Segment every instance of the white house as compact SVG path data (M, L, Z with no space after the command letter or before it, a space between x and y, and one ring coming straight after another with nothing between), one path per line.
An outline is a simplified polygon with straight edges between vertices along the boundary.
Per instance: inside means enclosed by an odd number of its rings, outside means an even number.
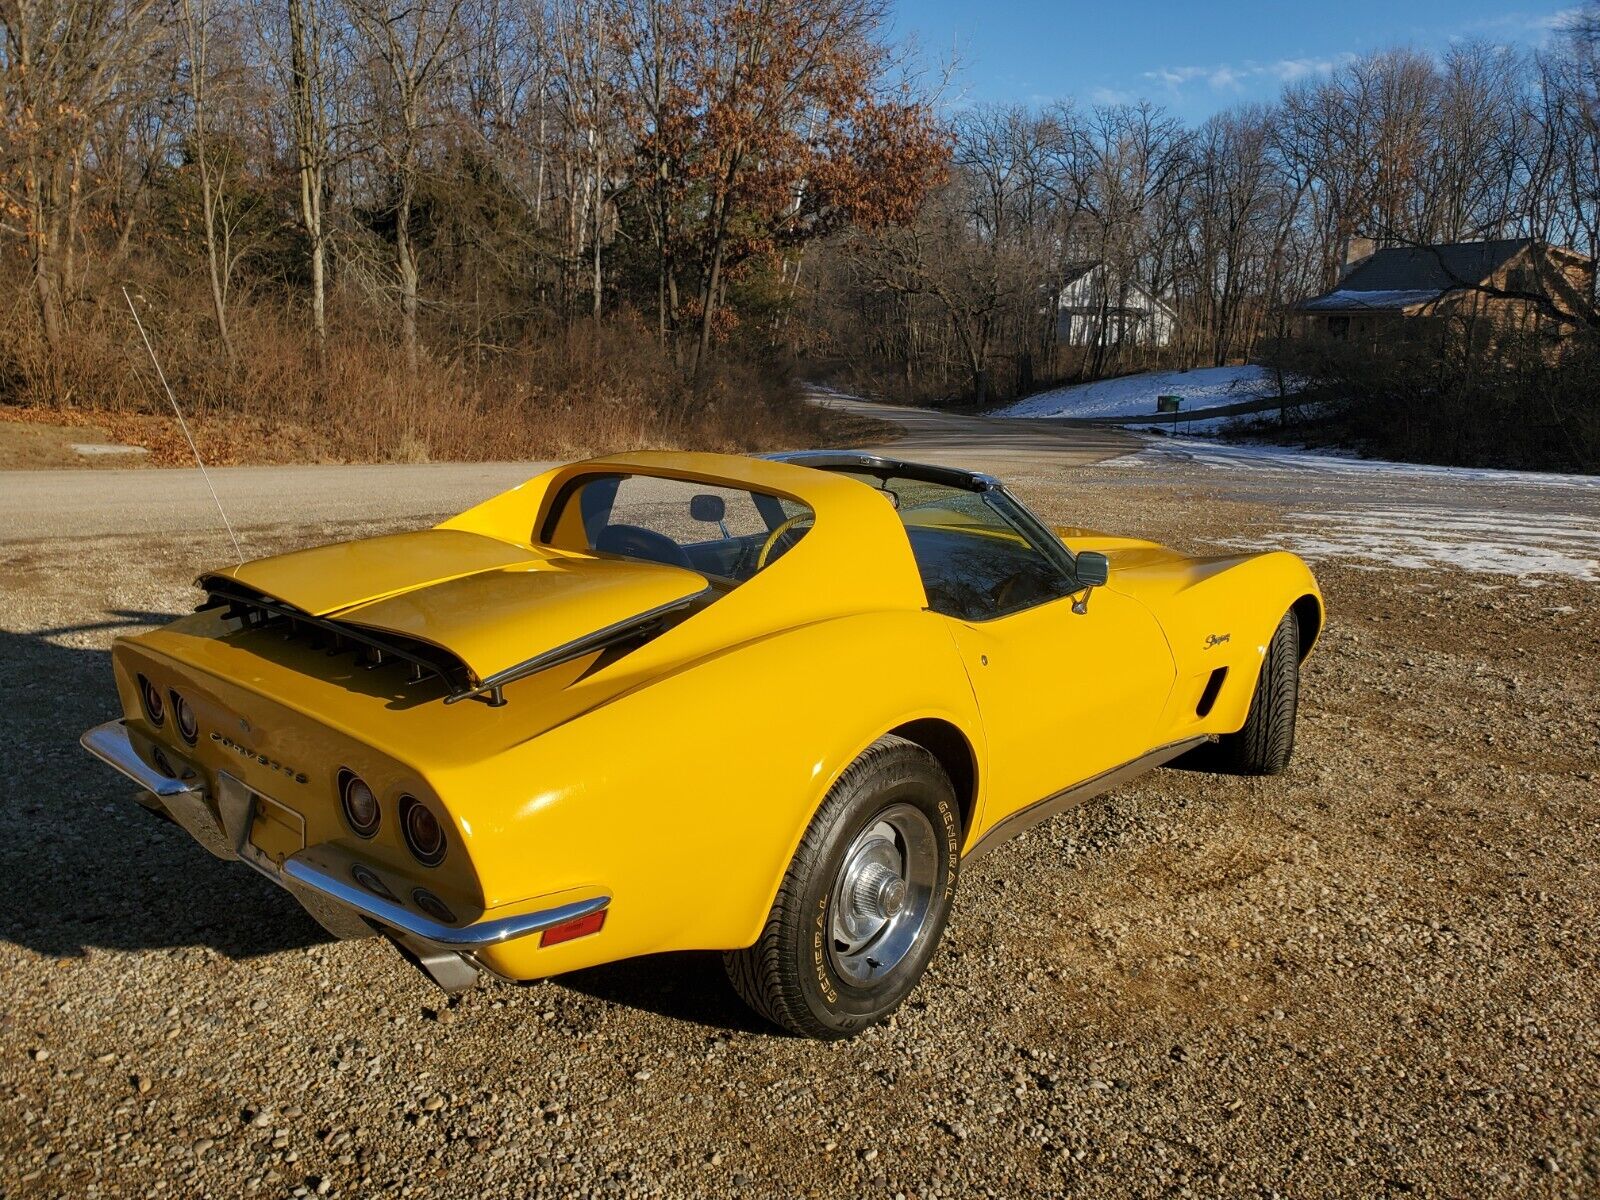
M1085 262L1069 266L1060 289L1056 317L1057 344L1081 346L1111 346L1124 345L1166 347L1173 335L1177 315L1171 306L1136 281L1115 276L1105 263Z

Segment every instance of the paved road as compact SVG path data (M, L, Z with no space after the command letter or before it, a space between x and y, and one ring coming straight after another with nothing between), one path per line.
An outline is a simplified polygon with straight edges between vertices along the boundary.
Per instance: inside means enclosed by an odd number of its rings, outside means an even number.
M210 476L234 524L241 530L312 521L333 523L396 520L457 511L536 474L550 463L513 463L216 468ZM220 526L216 510L198 470L82 470L0 471L0 543L56 538L196 532ZM1137 448L1137 440L1115 429L1070 429L1033 423L954 416L925 410L892 407L829 395L819 401L901 424L907 436L892 447L897 454L1006 474L1008 469L1066 467L1102 461Z
M1560 576L1600 582L1600 478L1547 476L1367 463L1191 439L1141 438L1122 430L1045 421L998 420L877 404L829 392L817 392L816 401L900 425L905 435L886 449L901 456L988 471L1014 483L1025 500L1047 495L1071 472L1084 484L1126 490L1129 505L1110 527L1133 531L1147 527L1149 504L1262 504L1273 516L1268 525L1253 524L1226 544L1254 548L1278 544L1319 562L1330 558L1424 570L1447 566L1517 576ZM457 511L536 474L546 463L495 463L227 468L212 471L212 479L245 544L246 555L263 551L250 534L279 527L322 525L331 539L342 526L373 522L418 522ZM228 544L203 479L194 469L0 471L0 545L73 539L215 534L223 554Z

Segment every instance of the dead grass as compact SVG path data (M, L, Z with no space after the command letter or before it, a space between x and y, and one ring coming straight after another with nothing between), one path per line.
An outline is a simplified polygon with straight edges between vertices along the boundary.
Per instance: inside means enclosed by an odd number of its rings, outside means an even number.
M426 358L413 379L398 350L357 329L339 334L321 357L303 333L266 309L241 310L233 328L234 362L229 366L205 320L151 304L145 318L164 368L207 463L242 464L566 459L640 447L738 452L883 441L894 435L887 426L808 406L783 369L726 352L710 378L697 387L645 329L626 317L600 324L585 322L532 334L516 347L449 362ZM51 359L26 321L0 333L0 421L97 426L118 442L147 448L149 466L186 466L191 455L130 320L109 315L76 331L64 354Z

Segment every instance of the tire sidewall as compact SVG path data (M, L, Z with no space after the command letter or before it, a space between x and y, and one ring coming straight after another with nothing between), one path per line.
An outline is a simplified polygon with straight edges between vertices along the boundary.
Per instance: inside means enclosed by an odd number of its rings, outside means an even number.
M796 923L799 990L812 1017L832 1036L847 1037L885 1018L915 988L939 942L953 902L959 871L961 819L953 793L941 769L908 746L909 754L887 754L870 776L829 802L822 815L831 822L800 893L800 919ZM927 925L892 984L864 989L835 972L828 952L834 887L846 856L856 837L885 811L896 804L912 804L923 812L934 829L938 860Z

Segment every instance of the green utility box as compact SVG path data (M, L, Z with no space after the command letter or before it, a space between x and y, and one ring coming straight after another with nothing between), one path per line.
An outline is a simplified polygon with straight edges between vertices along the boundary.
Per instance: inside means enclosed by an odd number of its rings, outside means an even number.
M1181 405L1181 397L1176 395L1158 395L1157 400L1157 412L1162 414L1179 412Z

